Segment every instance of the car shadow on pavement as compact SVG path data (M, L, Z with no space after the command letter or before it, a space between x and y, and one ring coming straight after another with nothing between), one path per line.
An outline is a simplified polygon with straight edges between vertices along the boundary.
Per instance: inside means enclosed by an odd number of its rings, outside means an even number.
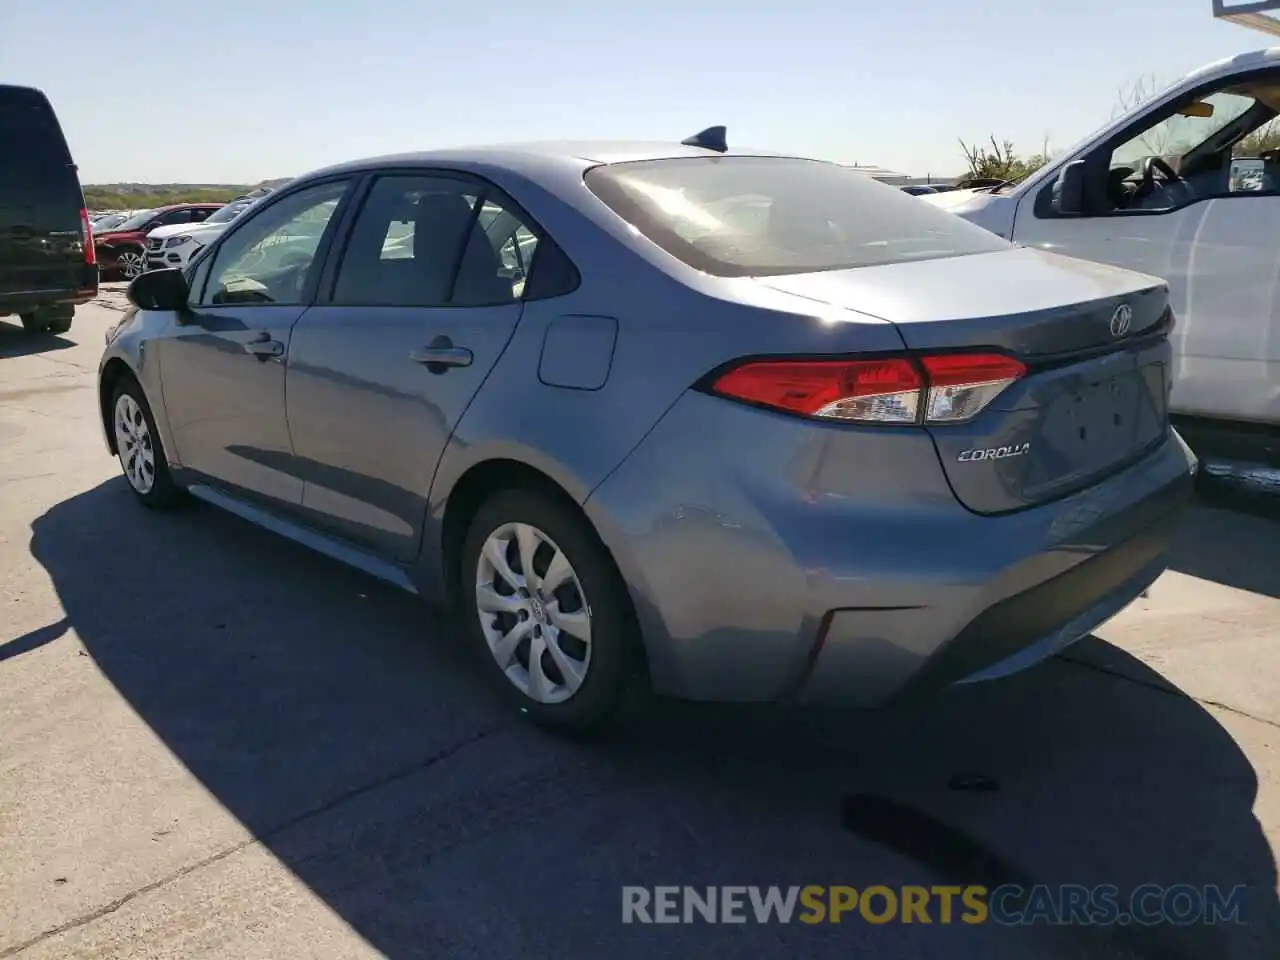
M61 336L47 333L27 333L20 324L0 320L0 359L14 358L66 349L75 346L74 342Z
M1170 553L1170 568L1185 574L1255 593L1280 599L1280 501L1224 484L1217 484L1202 491L1196 498L1196 508L1186 513L1174 538Z
M391 958L465 956L786 956L1256 958L1271 955L1280 933L1275 860L1253 811L1258 777L1237 744L1210 712L1179 692L1156 689L1155 674L1134 660L1125 671L1149 684L1057 660L1002 683L957 688L922 708L872 713L669 703L654 705L602 742L553 740L512 718L470 659L455 624L393 590L205 506L159 515L136 506L122 481L111 481L55 506L33 523L31 551L52 579L71 626L102 673L192 775L310 890L376 949ZM839 925L622 925L621 885L886 884L1114 884L1124 893L1141 884L1248 885L1240 925L1023 927L867 923L852 916Z

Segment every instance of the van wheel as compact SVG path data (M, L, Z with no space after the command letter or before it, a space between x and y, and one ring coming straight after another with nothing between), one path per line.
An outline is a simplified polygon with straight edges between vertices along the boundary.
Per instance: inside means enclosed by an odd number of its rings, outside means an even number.
M499 491L481 506L471 523L462 549L459 598L468 631L489 672L515 706L536 724L562 734L583 734L596 731L634 704L645 685L639 630L623 582L609 554L583 516L555 499L531 489Z
M64 312L60 314L50 311L37 311L20 314L20 319L25 330L30 333L45 333L60 334L68 332L72 326L73 313Z

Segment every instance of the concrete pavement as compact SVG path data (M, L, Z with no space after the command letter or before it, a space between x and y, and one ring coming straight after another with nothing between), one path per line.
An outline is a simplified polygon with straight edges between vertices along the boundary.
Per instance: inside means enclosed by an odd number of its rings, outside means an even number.
M203 506L161 516L137 508L100 439L93 382L105 328L119 316L120 293L106 290L64 337L29 338L0 320L0 959L478 957L828 956L961 958L1116 957L1257 958L1280 955L1276 854L1280 841L1280 511L1233 503L1197 505L1181 530L1171 570L1143 600L1064 656L1009 681L956 690L923 709L873 715L665 704L608 743L558 743L514 721L470 664L455 625L381 584ZM621 885L950 883L1249 884L1243 926L1066 928L904 924L623 926ZM982 774L995 790L952 790L956 774Z

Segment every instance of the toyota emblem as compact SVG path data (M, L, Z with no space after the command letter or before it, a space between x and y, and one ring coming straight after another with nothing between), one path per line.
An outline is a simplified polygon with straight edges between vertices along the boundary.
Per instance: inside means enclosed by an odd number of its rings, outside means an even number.
M1120 304L1113 313L1110 320L1110 332L1113 337L1119 338L1124 336L1129 332L1132 320L1132 308L1126 304Z

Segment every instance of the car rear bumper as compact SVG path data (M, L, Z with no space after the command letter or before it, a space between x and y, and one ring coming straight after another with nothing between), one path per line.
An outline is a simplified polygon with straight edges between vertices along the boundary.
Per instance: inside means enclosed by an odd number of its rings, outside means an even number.
M1194 457L1174 431L1145 459L1074 495L1002 516L980 516L962 508L948 488L932 445L915 431L829 429L814 442L797 441L797 423L690 393L586 503L587 509L618 561L643 627L651 675L659 692L695 699L750 701L792 700L868 707L930 693L954 683L994 678L1027 667L1082 637L1138 597L1165 568L1164 551L1192 488Z

